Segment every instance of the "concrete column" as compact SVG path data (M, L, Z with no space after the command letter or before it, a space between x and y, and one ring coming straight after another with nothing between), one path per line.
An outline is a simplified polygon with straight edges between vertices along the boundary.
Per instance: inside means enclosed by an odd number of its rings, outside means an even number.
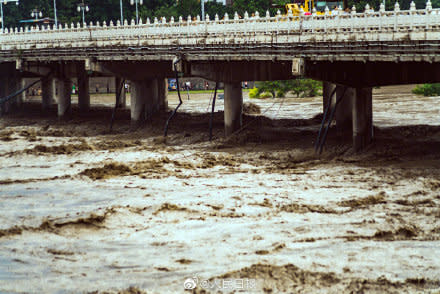
M8 78L3 76L0 76L0 100L8 95L9 82L8 84ZM5 104L0 104L0 115L5 114L8 110L8 103L3 103Z
M241 82L236 82L234 83L224 83L224 112L225 134L227 137L242 127L242 120L243 98L242 93Z
M26 98L26 91L23 91L17 98L17 106L21 107L24 102L25 102ZM20 81L20 85L19 89L23 89L25 88L27 84L25 79L23 78L21 78Z
M49 109L52 104L55 100L56 96L56 86L55 84L56 82L54 78L46 78L42 79L42 109L45 111Z
M373 126L372 99L372 88L356 88L356 96L353 102L352 112L353 120L353 147L356 152L361 150L371 143L373 136Z
M161 111L166 112L168 109L168 102L167 98L168 92L168 88L167 79L159 79L157 80L158 86L158 110Z
M337 131L338 135L342 135L346 133L352 133L352 108L353 100L356 94L356 90L353 88L342 86L337 86L336 95L337 93L337 99L343 99L338 105L335 115ZM344 95L344 97L340 96Z
M8 78L9 82L8 91L7 95L9 95L13 94L18 91L21 84L21 80L16 74L12 75ZM17 109L19 104L18 102L20 95L18 96L16 96L9 101L10 106L10 110Z
M71 98L72 86L72 82L69 78L65 78L60 80L59 87L58 108L58 117L61 118L68 118L71 114Z
M21 85L20 81L20 77L18 76L18 72L16 71L15 62L9 62L5 63L0 63L0 98L4 98L12 94L18 90L20 85ZM17 106L17 97L15 97L10 100L2 105L0 105L0 113L6 113L10 111Z
M50 87L51 91L53 94L52 93L53 98L52 103L58 103L60 94L60 86L61 82L59 79L55 78L53 78Z
M88 112L90 108L89 79L88 73L85 69L85 67L84 63L79 63L77 65L78 93L78 105L80 113L83 112Z
M158 83L158 79L153 79L150 81L149 92L150 90L149 96L147 104L152 103L150 106L146 108L146 117L147 119L151 119L152 115L153 115L159 111Z
M125 108L126 106L126 92L125 85L122 85L122 90L120 93L121 96L120 97L118 107L121 108ZM120 86L121 86L122 79L117 77L115 77L115 86L116 98L119 93L116 91L118 91Z
M336 91L332 97L331 95L336 87L336 84L335 84L328 82L324 82L323 85L323 113L325 113L325 111L329 103L333 100L336 95Z
M144 97L145 92L144 88L145 86L143 81L132 81L131 85L131 97L130 101L131 119L132 124L137 124L140 122L144 121L145 117L144 113L145 103L145 95Z
M15 72L11 72L10 76L4 77L0 77L0 98L6 98L6 96L13 94L19 90L21 85L21 78L15 75ZM2 105L0 112L2 113L6 113L10 112L15 109L16 109L21 105L20 101L21 95L19 95L14 97Z

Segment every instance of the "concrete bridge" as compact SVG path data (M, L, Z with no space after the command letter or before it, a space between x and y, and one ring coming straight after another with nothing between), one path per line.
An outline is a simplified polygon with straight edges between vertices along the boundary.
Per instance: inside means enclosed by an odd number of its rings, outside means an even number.
M0 37L0 96L4 97L20 87L22 78L39 76L43 77L43 110L56 100L58 104L58 115L62 117L69 114L70 106L71 78L78 78L79 90L79 106L82 111L87 111L90 104L88 77L92 75L115 76L118 80L127 79L132 82L131 117L134 124L167 108L165 78L175 76L172 60L178 60L177 69L186 76L196 76L225 83L225 134L230 134L241 127L242 103L241 81L258 81L291 79L304 76L324 81L324 105L344 96L336 113L337 126L341 130L352 130L355 149L361 149L372 140L372 86L430 82L440 82L440 9L433 9L429 0L425 8L417 10L413 2L409 10L401 11L397 2L393 11L385 11L383 4L378 12L367 7L359 14L354 7L350 13L331 13L293 16L291 12L286 15L248 15L209 19L201 22L200 17L174 20L162 18L136 24L132 21L123 24L110 22L83 24L68 24L52 27L8 28ZM57 98L55 88L59 88Z

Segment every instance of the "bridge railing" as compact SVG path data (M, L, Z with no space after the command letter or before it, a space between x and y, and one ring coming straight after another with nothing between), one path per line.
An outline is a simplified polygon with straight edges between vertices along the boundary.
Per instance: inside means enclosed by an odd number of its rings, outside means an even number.
M132 43L140 45L153 40L174 39L179 43L184 42L198 44L194 39L207 38L230 38L234 43L247 42L246 36L257 35L279 35L326 34L330 32L340 34L366 32L410 32L414 30L427 30L440 31L440 9L432 9L430 2L428 1L426 8L417 10L412 2L410 10L401 11L397 4L393 11L385 11L382 6L380 11L373 11L368 8L363 12L359 13L354 10L348 13L334 11L330 14L320 15L315 14L295 16L291 14L270 16L268 12L265 17L260 17L257 13L250 18L247 13L240 19L237 14L231 19L226 14L224 20L217 17L211 21L208 16L207 21L193 20L189 17L185 22L181 17L178 21L171 19L167 22L164 18L139 24L125 22L124 24L108 22L87 25L75 24L53 27L38 27L7 29L0 37L1 50L7 50L12 48L46 48L50 46L64 46L65 42L69 42L70 46L84 46L83 42L97 42L96 46L116 45L128 40Z

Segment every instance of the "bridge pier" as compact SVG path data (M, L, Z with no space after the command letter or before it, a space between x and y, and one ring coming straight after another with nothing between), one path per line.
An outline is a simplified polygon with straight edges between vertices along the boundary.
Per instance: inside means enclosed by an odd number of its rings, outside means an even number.
M147 79L149 80L136 81L132 81L131 100L130 109L131 107L131 120L133 125L137 125L146 119L150 119L155 112L155 101L157 98L157 84L154 79Z
M144 81L132 81L131 94L131 101L130 105L131 115L131 121L132 125L136 125L143 121L145 118L143 111L145 106L145 98Z
M329 82L323 82L323 113L325 113L325 111L328 105L334 101L334 98L336 94L336 92L332 95L333 92L337 85Z
M17 98L17 106L20 108L26 99L26 91L23 91ZM26 80L23 78L21 78L20 81L19 86L20 84L19 89L24 89L26 86Z
M19 86L21 85L21 78L18 77L14 71L14 74L9 77L8 80L9 80L8 91L7 95L13 94L14 93L19 90ZM20 97L20 95L15 97L10 100L10 108L11 110L16 109L18 108L19 102L18 101Z
M147 81L147 102L145 110L145 116L147 120L151 120L152 116L156 113L157 113L159 109L158 88L158 79L152 79Z
M231 83L224 83L224 113L225 135L227 136L231 135L242 127L242 120L243 98L242 93L241 82L235 82Z
M335 113L336 127L338 136L342 136L348 134L352 132L352 116L353 100L356 96L356 92L354 88L343 86L338 85L336 88L336 95L337 99L342 99L338 105Z
M72 85L72 81L68 78L64 78L60 80L59 87L58 108L58 117L61 119L68 118L71 114L71 99Z
M7 96L8 94L8 78L6 77L0 76L0 98L3 98ZM0 104L0 116L3 114L7 113L9 109L8 110L9 106L7 102L3 104Z
M78 90L78 105L80 113L84 112L88 112L90 109L90 104L89 77L87 72L85 69L85 64L83 63L79 63L81 64L77 64L77 68Z
M9 62L7 63L0 64L0 98L4 98L7 96L12 94L18 90L21 85L21 77L19 77L18 73L15 66L15 63ZM0 114L8 113L9 112L16 108L21 104L19 100L22 96L20 95L13 98L7 102L0 106Z
M166 112L168 109L168 102L167 98L168 94L168 89L167 80L162 78L158 78L160 79L157 79L158 93L158 111L161 112Z
M371 143L373 136L373 128L372 95L372 88L356 88L356 96L353 100L352 109L353 123L352 121L353 131L353 147L356 152L361 150Z
M52 77L46 77L48 78L43 78L41 83L42 85L42 107L43 111L47 111L50 107L56 100L56 79Z
M116 97L120 94L119 100L119 104L116 106L119 108L125 108L126 106L126 95L125 82L122 86L122 89L119 94L118 92L119 88L121 85L122 79L118 77L115 77L115 81Z

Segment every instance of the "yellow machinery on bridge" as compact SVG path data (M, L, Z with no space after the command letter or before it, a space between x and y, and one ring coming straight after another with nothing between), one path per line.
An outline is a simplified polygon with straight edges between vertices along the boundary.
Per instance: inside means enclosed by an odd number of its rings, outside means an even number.
M285 8L286 15L290 9L294 16L299 16L301 7L306 15L310 15L315 7L317 15L324 15L326 7L328 7L330 13L334 10L340 8L338 7L343 7L343 1L317 1L315 6L315 0L306 0L303 2L289 3L284 6L275 6Z

